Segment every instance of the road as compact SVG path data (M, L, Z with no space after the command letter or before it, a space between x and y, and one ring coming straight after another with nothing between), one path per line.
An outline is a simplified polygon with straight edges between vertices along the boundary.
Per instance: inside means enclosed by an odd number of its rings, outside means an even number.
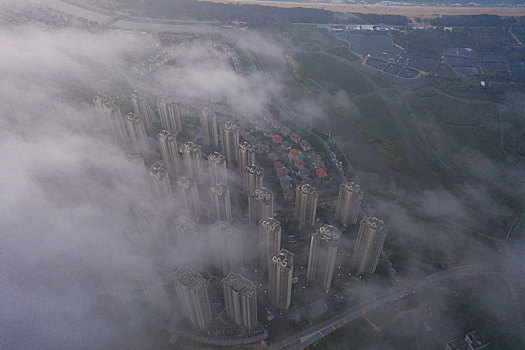
M423 278L415 282L399 285L399 284L377 297L355 305L344 312L327 320L273 344L270 346L270 350L288 349L292 350L304 349L323 338L334 331L355 320L361 317L367 313L385 304L399 300L411 294L416 294L449 280L471 276L503 273L492 265L466 265L445 270ZM523 275L523 272L518 273Z

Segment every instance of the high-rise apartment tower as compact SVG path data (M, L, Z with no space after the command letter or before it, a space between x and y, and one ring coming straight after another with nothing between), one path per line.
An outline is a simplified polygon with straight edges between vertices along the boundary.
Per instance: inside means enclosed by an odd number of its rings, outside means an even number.
M157 136L158 141L160 150L161 156L168 171L172 176L178 176L182 174L180 160L179 152L176 139L176 135L166 130L162 130Z
M219 143L217 118L216 114L210 109L206 107L202 109L200 117L200 122L201 130L203 137L203 143L207 146L218 147Z
M259 262L261 270L266 271L268 267L269 260L281 250L281 229L280 222L274 218L267 218L260 221L259 226Z
M171 98L166 96L162 96L157 99L157 106L162 128L174 134L179 134L182 130L182 125L180 116L180 112L178 103Z
M354 270L359 274L372 274L375 272L387 233L387 229L383 221L375 217L364 217L361 222L351 264Z
M229 121L225 121L225 122L221 124L221 137L222 153L226 156L228 163L230 167L237 163L237 155L239 144L239 127L237 123Z
M316 218L316 214L318 197L318 193L316 189L312 186L308 184L304 184L297 186L296 190L295 207L295 218L297 218L300 227L305 226L303 225L313 226L315 222Z
M345 182L340 185L339 190L338 199L336 207L336 217L340 224L345 227L349 224L356 224L359 214L360 207L363 196L363 192L359 185L354 182Z
M131 143L134 152L140 154L141 156L145 156L149 154L149 146L145 128L143 120L139 117L133 114L134 113L129 113L126 117L125 123Z
M269 189L265 187L261 187L256 189L254 193L248 197L249 215L249 220L250 224L254 225L258 225L261 220L271 217L273 217L273 211L274 197L273 192Z
M189 268L178 268L173 275L173 280L175 287L177 298L183 315L195 326L202 330L206 330L212 319L212 317L207 288L207 281L199 274L193 271Z
M200 218L200 212L201 210L200 205L199 194L196 182L193 178L182 176L177 182L177 186L183 203L183 207L185 214L195 222L198 223Z
M143 119L145 128L147 131L151 131L153 128L153 111L146 98L143 94L137 91L133 91L135 92L131 95L131 100L133 108L134 114Z
M238 173L242 175L248 165L253 164L255 164L255 147L249 143L245 141L244 141L239 144L238 149Z
M321 227L312 235L308 263L307 280L313 282L322 287L327 292L329 291L331 283L341 236L341 233L339 229L331 225L325 225Z
M243 179L244 189L248 195L253 194L257 188L262 187L264 182L264 171L261 167L251 164L245 167Z
M290 306L293 272L293 260L294 254L283 248L278 254L269 259L268 278L269 298L272 305L279 309L286 310Z
M210 211L211 216L216 220L231 222L232 218L231 209L230 194L228 186L224 184L216 184L210 187L211 206Z
M257 297L256 292L257 288L255 284L247 279L236 273L230 273L227 277L222 280L225 303L226 313L236 324L243 326L248 329L253 329L257 324Z

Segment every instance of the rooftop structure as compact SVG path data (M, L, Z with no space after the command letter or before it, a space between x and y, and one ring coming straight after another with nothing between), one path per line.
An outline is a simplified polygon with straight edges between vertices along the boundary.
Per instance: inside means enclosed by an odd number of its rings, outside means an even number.
M211 310L208 296L206 280L199 274L194 272L189 268L178 268L173 275L173 280L179 305L184 316L195 326L202 330L206 330L212 319Z
M256 292L257 288L255 284L249 280L236 273L231 273L222 280L225 301L226 313L234 322L248 329L253 329L257 324L257 297Z

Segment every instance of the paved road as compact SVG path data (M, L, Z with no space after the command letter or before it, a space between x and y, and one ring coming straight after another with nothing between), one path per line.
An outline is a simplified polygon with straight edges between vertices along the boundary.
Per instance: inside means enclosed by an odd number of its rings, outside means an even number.
M502 272L494 266L488 265L477 266L473 265L466 265L445 270L426 277L415 282L404 285L397 285L378 297L374 298L353 306L344 312L326 321L320 323L280 341L275 343L270 346L270 350L288 349L292 350L303 349L322 339L327 335L382 305L399 300L411 294L416 294L447 281L468 276L493 274ZM518 274L523 275L523 271Z

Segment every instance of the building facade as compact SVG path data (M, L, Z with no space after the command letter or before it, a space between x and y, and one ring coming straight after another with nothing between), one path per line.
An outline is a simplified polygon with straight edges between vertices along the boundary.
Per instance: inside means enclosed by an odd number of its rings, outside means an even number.
M133 91L135 92L131 95L131 100L133 108L134 114L139 117L143 120L146 131L151 131L153 128L153 111L146 98L143 94L137 91Z
M203 143L207 146L218 147L219 143L218 130L217 117L214 111L208 108L203 108L201 112L200 118L200 122L201 130L203 137Z
M207 281L199 274L193 271L189 268L184 267L176 270L172 277L175 287L177 297L182 313L191 323L193 325L201 330L206 330L211 322L212 317L207 288Z
M264 182L264 170L260 167L259 167L254 164L251 164L245 167L243 179L244 189L248 195L253 194L257 188L262 187Z
M339 229L331 225L324 225L317 230L312 236L308 261L307 279L323 288L326 293L329 291L331 283L341 237L341 233Z
M210 177L210 185L219 184L228 184L228 180L226 164L226 157L218 152L212 152L208 157L208 170L209 170L208 174Z
M274 196L272 191L265 187L261 187L256 189L254 193L248 197L249 220L250 224L254 225L258 225L261 220L268 218L273 217Z
M210 211L211 217L216 220L231 222L232 220L231 208L230 193L228 186L224 184L216 184L210 187L211 206Z
M290 306L291 300L291 295L293 272L293 262L294 254L283 248L278 254L273 256L269 261L268 274L268 289L270 302L275 308L285 310Z
M161 155L163 161L169 173L173 176L179 176L183 173L181 168L179 152L176 139L176 135L166 130L162 130L157 136L158 141Z
M244 267L244 252L241 234L238 228L225 221L218 221L210 226L210 244L212 244L213 257L217 265L225 276L232 272L241 272Z
M272 217L270 217L260 221L259 226L259 261L260 267L262 271L266 271L268 267L269 260L278 253L281 249L281 226L279 221Z
M226 156L229 166L231 167L237 163L237 155L239 144L239 128L238 124L230 121L226 121L221 124L221 141L222 153Z
M172 197L172 192L170 180L169 175L167 171L163 166L161 162L155 162L151 167L148 174L151 188L156 198L160 201L165 201Z
M340 224L345 227L349 224L355 224L357 221L359 215L360 207L363 196L363 191L357 183L353 182L343 182L339 188L338 199L336 207L336 217Z
M300 228L306 225L313 226L315 222L316 218L316 214L318 197L318 193L316 189L312 186L308 184L304 184L297 186L296 190L295 207L295 217L298 221Z
M387 229L383 221L375 217L365 217L361 222L351 264L353 269L359 274L372 274L375 272L387 233Z
M249 143L244 141L239 144L238 149L238 173L242 175L242 174L248 165L255 164L255 147Z
M185 175L189 177L194 178L200 183L203 183L205 177L203 165L203 159L200 145L197 145L190 141L186 141L181 147L182 155L182 161Z
M225 301L226 313L235 323L248 329L253 329L257 324L257 297L256 293L257 287L253 282L236 273L232 272L222 280L224 297Z
M123 147L127 146L129 142L128 135L124 119L120 110L113 101L110 101L106 95L99 92L93 99L97 112L97 113L102 120L105 125L109 128L111 134L116 143Z
M143 120L139 117L133 114L134 113L129 113L126 117L125 122L129 137L132 148L134 152L143 156L147 156L149 153L149 145Z
M198 223L200 219L200 214L201 210L200 203L199 194L196 182L193 178L182 176L184 177L179 178L177 182L178 191L183 203L183 208L185 215L192 219L194 222Z
M162 128L174 134L179 134L182 130L182 126L179 107L178 103L171 98L166 96L162 96L157 99L157 106L161 124Z

